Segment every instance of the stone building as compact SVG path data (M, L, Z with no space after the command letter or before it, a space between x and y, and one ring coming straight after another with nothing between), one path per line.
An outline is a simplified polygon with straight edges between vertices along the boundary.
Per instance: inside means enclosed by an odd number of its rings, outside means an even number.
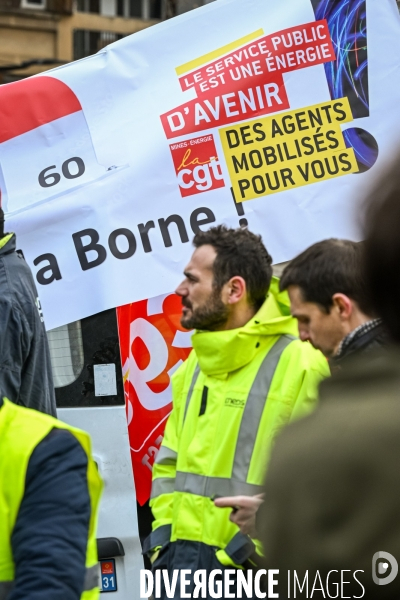
M165 18L169 18L206 3L212 0L0 0L0 84L14 81L41 72L59 65L91 55L114 41L152 25Z
M161 19L161 0L0 0L0 83L8 83L30 75L36 74L64 63L89 56L114 41L154 24Z

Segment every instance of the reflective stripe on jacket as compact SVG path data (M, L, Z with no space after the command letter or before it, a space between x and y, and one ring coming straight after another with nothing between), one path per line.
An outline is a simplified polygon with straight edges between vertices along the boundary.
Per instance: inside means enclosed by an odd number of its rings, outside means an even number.
M18 406L4 399L3 405L0 409L0 566L0 600L5 600L12 588L15 575L15 566L12 553L11 538L25 490L25 482L29 461L35 449L54 428L64 429L70 431L81 445L88 458L87 478L91 507L91 513L86 558L86 573L81 600L96 600L98 596L98 565L96 539L97 515L102 483L95 464L91 456L91 443L88 434L63 423L45 414Z
M260 311L243 328L219 332L196 332L192 338L194 350L187 360L173 376L173 410L168 420L162 445L154 465L151 505L155 518L150 548L181 539L201 542L224 549L239 530L229 520L230 509L215 508L213 501L214 496L251 495L260 493L274 436L289 421L310 411L316 402L319 381L330 374L326 359L308 343L303 343L296 338L297 322L290 316L288 296L278 291L278 281L273 279L269 296Z

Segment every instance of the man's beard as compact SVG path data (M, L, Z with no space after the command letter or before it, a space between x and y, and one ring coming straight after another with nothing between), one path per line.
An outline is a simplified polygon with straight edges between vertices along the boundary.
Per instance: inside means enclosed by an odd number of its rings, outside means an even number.
M229 307L222 302L220 295L221 291L216 289L215 289L203 305L192 311L191 315L187 317L183 316L181 318L181 325L188 330L193 329L213 331L218 327L226 323L229 316ZM192 304L184 298L182 300L182 305L188 308L192 309Z

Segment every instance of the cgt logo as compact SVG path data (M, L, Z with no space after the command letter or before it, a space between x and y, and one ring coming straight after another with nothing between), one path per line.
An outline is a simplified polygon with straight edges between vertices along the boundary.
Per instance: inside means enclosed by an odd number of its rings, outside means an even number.
M184 197L223 187L224 183L221 167L219 162L214 140L213 135L209 135L201 137L194 138L170 145L170 148L181 194Z
M380 551L374 554L372 562L372 575L374 583L378 585L387 585L393 582L398 573L398 563L394 556L387 552L383 551Z

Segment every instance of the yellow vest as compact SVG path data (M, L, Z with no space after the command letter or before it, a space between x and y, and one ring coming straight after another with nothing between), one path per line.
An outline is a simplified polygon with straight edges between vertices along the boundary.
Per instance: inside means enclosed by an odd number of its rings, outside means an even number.
M86 559L86 573L84 589L80 600L97 600L99 595L97 579L98 562L96 540L96 535L98 508L102 487L102 482L91 454L91 442L88 434L37 411L18 406L4 399L4 404L0 409L0 600L6 599L12 588L15 574L15 566L12 553L11 538L25 490L26 473L31 455L40 442L55 428L64 429L70 431L80 443L88 457L87 477L91 506L91 512Z

